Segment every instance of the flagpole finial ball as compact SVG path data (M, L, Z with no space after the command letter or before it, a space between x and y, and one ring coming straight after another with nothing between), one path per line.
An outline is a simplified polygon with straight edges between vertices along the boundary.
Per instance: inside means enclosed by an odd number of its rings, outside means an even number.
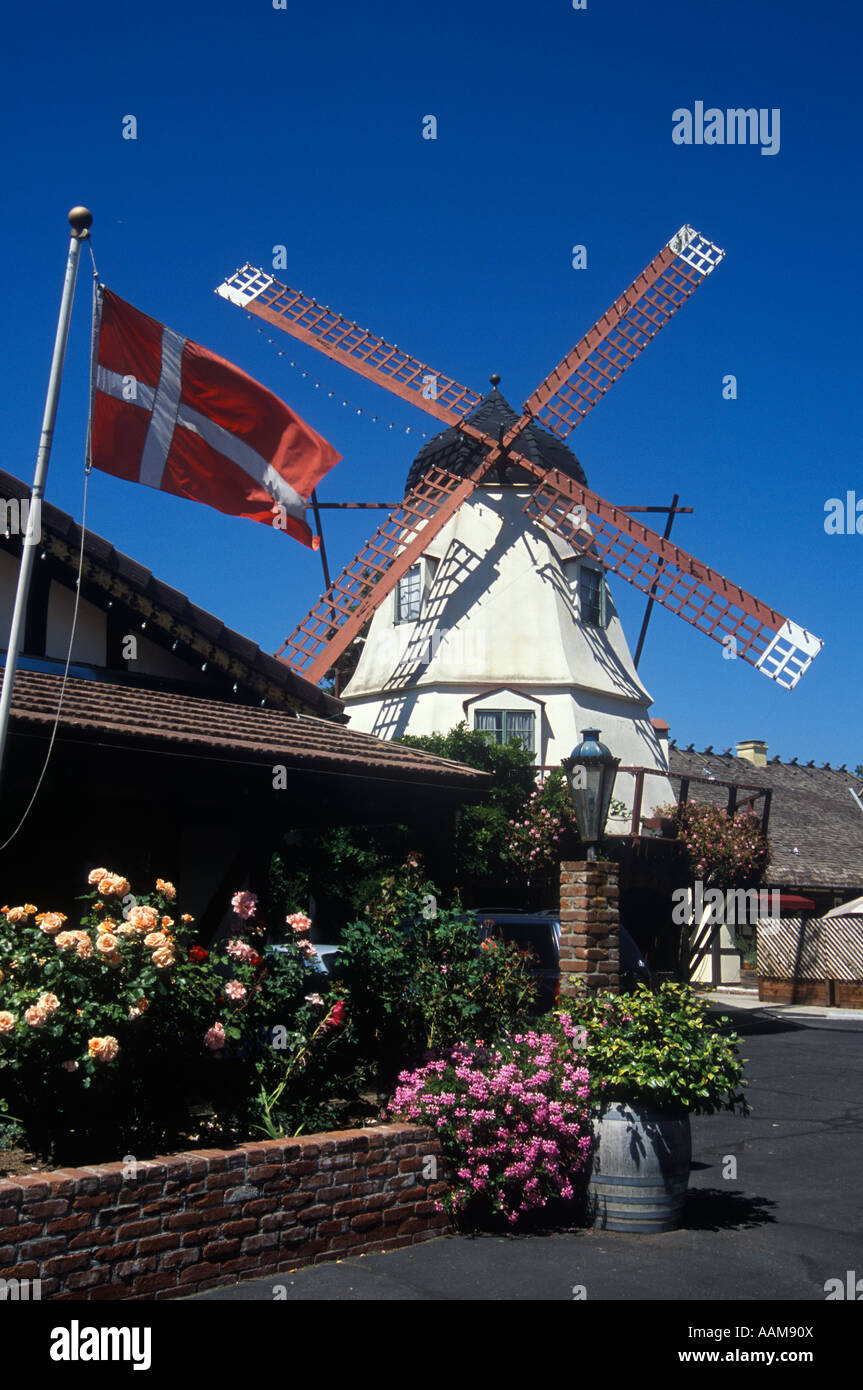
M72 208L68 214L68 220L72 229L72 233L80 239L85 238L89 233L89 229L93 221L93 216L88 208L81 206L77 206Z
M493 388L497 388L501 380L500 374L494 373L489 378L491 384Z

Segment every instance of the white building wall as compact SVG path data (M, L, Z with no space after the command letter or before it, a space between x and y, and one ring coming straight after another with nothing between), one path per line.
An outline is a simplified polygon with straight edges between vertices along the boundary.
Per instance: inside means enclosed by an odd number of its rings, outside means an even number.
M472 728L477 696L487 708L519 709L518 697L536 712L536 763L555 766L571 752L586 727L598 727L605 742L624 765L666 768L664 749L650 722L651 697L639 679L611 595L606 591L606 622L603 629L584 623L579 612L578 571L589 560L524 516L522 508L531 490L518 487L487 486L462 507L430 545L422 561L424 603L419 622L397 623L395 594L389 596L374 616L355 675L342 693L352 726L385 738L445 732L466 718ZM669 782L659 777L646 779L643 814L674 799ZM631 807L634 778L619 773L615 796Z

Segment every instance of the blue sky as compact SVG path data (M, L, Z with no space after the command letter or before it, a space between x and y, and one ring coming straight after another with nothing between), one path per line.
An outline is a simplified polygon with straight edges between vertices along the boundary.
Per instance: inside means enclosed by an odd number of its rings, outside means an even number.
M863 535L825 535L825 500L863 489L860 461L860 8L849 0L744 0L683 10L628 0L566 1L346 5L272 7L271 1L153 4L131 12L97 1L81 12L50 2L6 17L6 69L0 95L7 202L2 354L4 468L31 479L64 264L67 208L82 201L94 211L93 248L102 281L149 314L227 357L271 388L335 445L344 460L319 489L321 500L399 498L410 461L435 420L286 337L292 369L239 310L212 294L222 277L246 261L271 266L274 245L287 246L285 280L481 392L494 370L515 407L685 221L727 250L724 262L570 438L593 488L613 502L666 503L676 490L695 515L677 519L674 536L689 551L824 639L826 648L791 693L657 606L640 671L678 741L721 750L741 738L764 737L774 754L853 765L863 760L860 718ZM322 590L319 557L265 527L93 473L89 526L268 650L276 649ZM84 256L46 496L80 517L87 401L90 271ZM771 157L755 146L677 146L671 139L673 110L705 106L780 109L781 149ZM369 514L328 514L324 525L332 570L338 571L373 528ZM634 648L644 599L618 580L614 596ZM438 117L438 140L420 138L424 115ZM738 400L722 400L722 377L738 377ZM587 246L587 269L571 268L572 245ZM121 138L125 115L137 116L138 140Z

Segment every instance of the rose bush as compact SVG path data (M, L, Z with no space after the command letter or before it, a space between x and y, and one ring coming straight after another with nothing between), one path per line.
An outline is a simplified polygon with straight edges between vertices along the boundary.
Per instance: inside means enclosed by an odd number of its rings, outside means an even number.
M656 814L674 820L675 832L692 878L713 886L728 888L757 885L761 880L770 858L769 844L762 832L760 818L751 812L739 811L730 817L720 806L689 802L681 806L660 807Z
M0 1105L13 1114L34 1150L65 1160L102 1158L170 1143L191 1131L190 1106L211 1114L213 1125L222 1133L243 1137L259 1114L258 1094L282 1075L284 1054L316 1031L327 1002L314 989L322 981L308 937L295 932L285 952L263 958L263 926L255 920L255 896L246 892L234 896L237 930L222 949L209 951L192 940L193 917L177 911L175 886L160 878L149 892L132 895L128 879L102 868L93 870L76 927L59 911L39 912L33 903L0 908ZM317 1054L285 1100L284 1123L331 1119L327 1100L333 1091Z

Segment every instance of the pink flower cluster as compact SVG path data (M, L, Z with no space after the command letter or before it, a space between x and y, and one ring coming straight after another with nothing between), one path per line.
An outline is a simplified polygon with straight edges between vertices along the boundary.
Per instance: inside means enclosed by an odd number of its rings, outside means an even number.
M750 884L759 881L769 861L769 846L762 833L760 819L750 812L738 812L730 817L721 806L691 802L679 808L660 808L660 814L670 811L676 818L678 836L686 850L691 872L697 876L704 876L709 883L727 886Z
M521 818L509 822L512 832L509 845L509 856L525 870L536 870L552 863L556 860L557 847L564 830L563 821L543 804L542 793L538 788L531 795Z
M438 1132L445 1155L454 1163L458 1181L451 1191L448 1204L454 1212L462 1210L471 1198L481 1195L514 1226L522 1213L544 1206L551 1197L572 1198L573 1180L585 1162L592 1141L589 1114L589 1075L575 1053L576 1031L562 1015L564 1038L533 1031L515 1035L508 1044L489 1048L459 1044L445 1060L435 1061L412 1073L401 1073L390 1112L430 1126Z

